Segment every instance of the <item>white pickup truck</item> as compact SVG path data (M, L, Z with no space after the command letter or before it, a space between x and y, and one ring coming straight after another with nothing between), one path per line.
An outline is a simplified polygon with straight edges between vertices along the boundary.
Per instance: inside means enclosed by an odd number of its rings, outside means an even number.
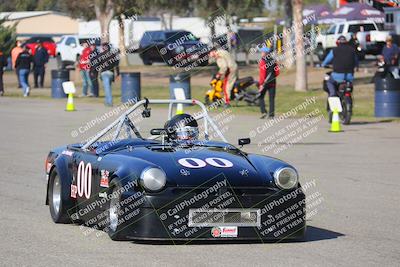
M89 36L67 35L63 35L57 45L57 62L59 68L64 68L69 65L74 65L78 60L80 55L82 54L83 48L82 44L87 41L94 42L98 47L100 44L100 39L95 36Z
M352 34L355 34L359 42L362 54L371 54L375 55L380 54L387 37L391 33L388 31L382 31L378 24L372 21L348 21L332 24L328 29L328 30L318 35L316 39L317 47L317 54L321 62L327 54L332 48L336 47L336 41L339 36L343 35L349 40Z

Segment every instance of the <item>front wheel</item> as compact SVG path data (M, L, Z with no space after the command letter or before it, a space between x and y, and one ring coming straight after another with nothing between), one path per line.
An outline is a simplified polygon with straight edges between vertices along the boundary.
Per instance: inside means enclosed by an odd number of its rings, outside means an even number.
M72 221L69 217L68 212L68 204L63 199L63 191L62 182L60 177L56 171L53 171L49 179L49 184L48 197L50 209L50 213L52 218L55 223L72 223Z
M119 241L126 240L126 238L122 235L121 231L124 227L124 225L122 217L123 212L120 204L121 196L121 191L119 186L114 186L111 192L111 196L109 208L108 213L108 221L109 223L107 231L109 236L112 240Z

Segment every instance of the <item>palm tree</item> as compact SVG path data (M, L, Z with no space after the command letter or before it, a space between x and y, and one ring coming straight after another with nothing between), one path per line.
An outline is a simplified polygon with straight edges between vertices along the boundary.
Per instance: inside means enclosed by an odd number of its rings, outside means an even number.
M304 48L304 41L303 36L304 30L302 18L303 4L303 0L292 0L293 12L294 25L295 37L296 64L296 76L295 91L307 91L307 79L306 58Z

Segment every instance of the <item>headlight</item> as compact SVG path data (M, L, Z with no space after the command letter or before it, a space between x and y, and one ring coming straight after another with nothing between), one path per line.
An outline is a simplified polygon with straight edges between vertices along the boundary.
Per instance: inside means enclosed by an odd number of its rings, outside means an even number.
M141 183L143 187L147 190L152 191L158 191L162 189L165 186L166 182L166 175L164 171L159 168L150 167L141 172Z
M282 189L291 189L295 187L298 183L298 175L296 171L292 168L288 167L283 167L285 168L278 169L274 174L274 179L277 186Z

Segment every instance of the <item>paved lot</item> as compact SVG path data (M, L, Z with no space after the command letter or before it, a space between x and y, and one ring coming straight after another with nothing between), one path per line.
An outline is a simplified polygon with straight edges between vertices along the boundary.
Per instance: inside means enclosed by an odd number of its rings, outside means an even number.
M400 184L398 171L400 144L400 122L357 123L344 128L345 132L336 134L328 133L328 125L325 119L308 124L309 134L302 133L303 138L296 144L280 152L286 143L282 143L276 148L271 148L267 154L287 160L299 169L302 183L315 180L316 186L313 190L320 193L322 201L308 222L307 241L295 243L193 245L150 245L127 242L113 242L105 235L98 237L94 235L84 236L78 226L68 225L57 225L52 222L45 202L45 189L44 160L49 149L62 144L80 141L80 135L73 139L71 132L78 129L89 121L111 110L97 104L78 104L78 112L64 112L65 101L55 101L9 98L0 98L0 174L0 205L1 209L0 230L0 249L1 265L6 266L176 266L353 266L400 266L399 199ZM265 130L259 128L264 122L253 116L234 115L226 135L231 143L235 143L237 138L248 136L253 129L253 144L245 147L246 151L259 153L266 144L261 141L296 121L289 118ZM163 110L154 109L153 116L156 123L163 123L160 115ZM100 126L96 125L91 132Z

